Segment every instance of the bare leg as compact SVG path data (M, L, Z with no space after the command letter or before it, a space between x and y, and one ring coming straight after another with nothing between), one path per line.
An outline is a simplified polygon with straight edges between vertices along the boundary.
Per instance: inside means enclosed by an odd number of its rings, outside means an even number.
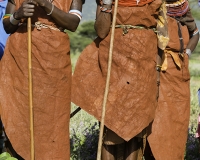
M6 139L5 144L5 148L8 153L13 157L17 158L19 160L25 160L19 155L18 155L12 146L12 145L9 140L5 132Z
M116 148L115 150L116 146L114 145L105 145L105 143L102 147L102 156L101 160L115 160L114 154L115 156L115 152Z
M125 143L121 143L123 144L110 145L106 145L104 144L102 148L102 160L124 160L124 149Z
M135 137L133 138L127 142L126 141L125 150L125 160L138 160L138 158L140 147L140 143L138 141L138 137Z
M149 144L148 141L147 141L144 153L145 160L155 160L154 156L153 155Z

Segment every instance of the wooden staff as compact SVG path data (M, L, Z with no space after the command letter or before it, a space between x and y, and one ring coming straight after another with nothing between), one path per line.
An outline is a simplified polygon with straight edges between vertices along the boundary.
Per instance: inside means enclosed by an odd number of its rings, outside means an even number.
M31 147L30 145L31 149L31 160L34 160L34 131L33 114L33 96L32 79L32 66L31 49L31 19L29 16L28 21L27 29L28 33L28 71L29 87L29 99L30 115L30 128Z
M108 65L108 70L107 74L105 90L104 95L102 109L101 121L99 137L98 143L97 160L101 160L101 152L102 148L103 134L105 118L106 105L108 96L109 85L110 79L111 68L112 60L113 47L114 39L115 27L116 21L116 17L118 4L118 0L115 0L115 4L114 9L112 25L111 35L110 44L109 52Z

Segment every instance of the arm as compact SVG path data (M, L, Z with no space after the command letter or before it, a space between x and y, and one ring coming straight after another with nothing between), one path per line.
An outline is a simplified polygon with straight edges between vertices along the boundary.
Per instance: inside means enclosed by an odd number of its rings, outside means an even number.
M195 49L197 44L198 44L199 36L199 32L194 19L192 15L190 10L188 10L188 11L184 16L180 18L180 21L182 24L187 26L190 37L189 41L186 48L186 52L190 57L190 55L194 50Z
M44 9L47 13L47 14L51 12L50 16L55 20L58 25L62 27L71 31L75 31L78 26L79 22L80 22L80 18L74 14L66 13L57 8L58 7L53 6L53 4L46 0L29 0L31 1L25 0L19 8L18 10L15 10L15 4L11 2L8 2L7 8L6 10L6 14L13 14L13 18L20 21L23 18L33 17L35 9L34 11L36 5L38 5ZM18 27L18 24L12 24L10 18L6 18L3 22L4 23L4 27L7 33L11 33L15 32ZM82 9L82 0L73 0L72 4L70 9L74 9L80 11L81 13Z
M3 19L3 22L4 28L6 32L6 33L10 34L8 33L13 33L17 30L18 26L17 24L15 25L11 23L10 17ZM8 0L8 1L5 14L12 14L13 16L13 18L18 19L14 16L16 15L13 15L15 11L15 2L10 0ZM34 5L30 5L26 2L23 2L21 7L17 10L20 11L24 8L27 12L24 14L27 14L28 17L28 15L31 16L31 14L29 12L31 11L28 11L34 9ZM18 21L19 23L19 20Z
M189 35L191 35L190 38L189 42L186 48L186 53L190 56L191 53L193 52L197 45L199 40L199 33L197 27L196 29L192 34ZM194 32L196 31L197 33Z
M52 2L51 4L48 0L33 0L37 3L45 10L47 14L51 13L50 15L55 21L58 25L62 27L71 31L75 31L77 28L79 24L80 20L80 18L74 14L66 13L55 6L54 7ZM77 10L81 12L82 10L82 0L73 0L71 5L70 10ZM51 12L52 10L52 14Z
M111 23L112 19L112 14L101 10L100 7L100 3L97 3L96 19L95 24L95 29L97 33L98 36L103 39L104 38L107 36L110 30ZM104 0L103 3L102 7L105 8L109 9L108 10L112 9L112 0Z

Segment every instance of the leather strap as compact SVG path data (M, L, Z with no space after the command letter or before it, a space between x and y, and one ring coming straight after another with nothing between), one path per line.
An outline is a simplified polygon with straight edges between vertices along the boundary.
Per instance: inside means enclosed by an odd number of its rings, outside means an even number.
M179 51L182 55L184 51L184 44L182 35L181 26L180 22L178 20L177 22L178 28L178 32L180 44L180 49Z

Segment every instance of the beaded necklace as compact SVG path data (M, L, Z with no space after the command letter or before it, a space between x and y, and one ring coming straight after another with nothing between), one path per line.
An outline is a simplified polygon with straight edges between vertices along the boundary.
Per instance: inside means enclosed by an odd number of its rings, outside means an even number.
M187 13L189 9L189 4L187 0L178 0L180 1L173 2L169 3L171 2L167 2L166 6L167 10L167 15L173 17L180 17Z

